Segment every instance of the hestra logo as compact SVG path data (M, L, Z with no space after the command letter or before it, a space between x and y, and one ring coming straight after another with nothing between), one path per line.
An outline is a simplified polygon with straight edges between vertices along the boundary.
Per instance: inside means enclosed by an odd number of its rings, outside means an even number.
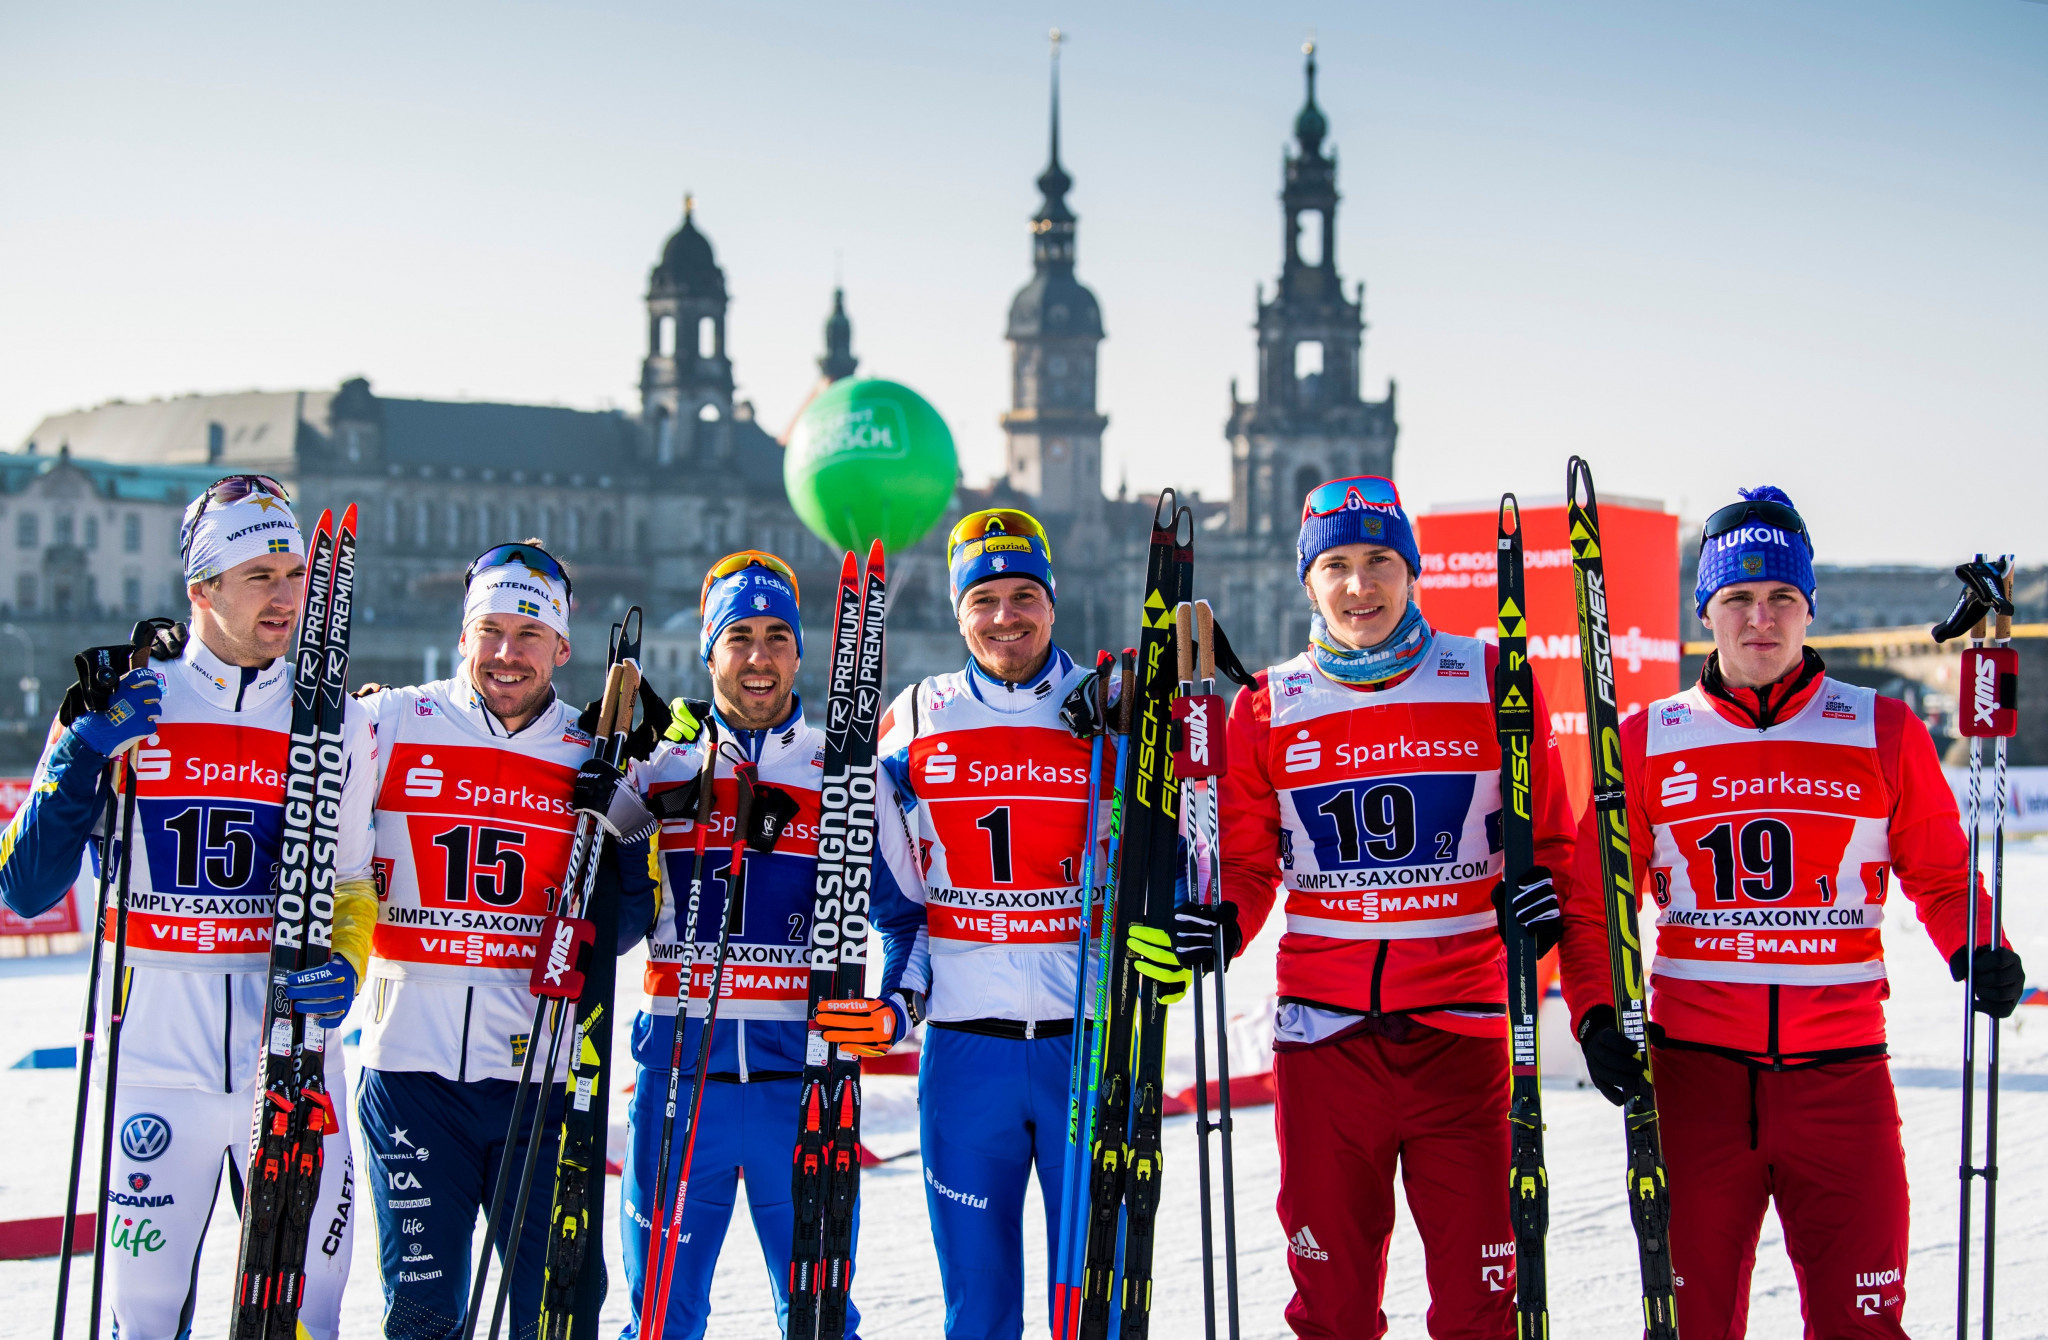
M1982 656L1975 659L1975 672L1972 693L1973 716L1978 726L1993 727L1999 705L1997 665L1989 656Z
M1664 780L1660 788L1660 799L1664 805L1671 806L1686 804L1696 799L1698 793L1699 781L1697 774L1688 773L1685 761L1681 760L1676 763L1673 774Z
M547 962L543 974L545 981L560 986L573 963L577 939L574 923L567 921L558 921L555 926L553 939L549 947Z

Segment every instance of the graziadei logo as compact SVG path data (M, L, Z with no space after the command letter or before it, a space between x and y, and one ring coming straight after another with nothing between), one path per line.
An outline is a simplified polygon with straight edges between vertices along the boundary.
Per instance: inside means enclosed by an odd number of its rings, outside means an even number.
M1675 765L1673 774L1662 781L1660 789L1660 800L1664 805L1675 806L1689 803L1697 798L1699 783L1698 775L1688 771L1686 763L1681 759Z

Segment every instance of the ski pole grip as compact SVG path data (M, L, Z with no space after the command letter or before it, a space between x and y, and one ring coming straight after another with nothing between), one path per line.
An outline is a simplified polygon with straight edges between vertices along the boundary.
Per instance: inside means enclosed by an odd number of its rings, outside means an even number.
M636 710L641 676L637 662L629 657L620 660L615 668L617 675L617 698L612 710L612 723L608 734L625 735L631 731Z
M715 811L715 774L718 755L717 726L715 719L706 723L706 746L704 760L700 774L697 807L695 818L699 839L699 853L703 849L702 834L706 831Z
M733 776L735 787L735 852L743 847L752 817L756 765L748 760L734 763Z
M1197 667L1196 676L1200 681L1213 682L1215 677L1214 616L1212 607L1207 600L1195 601L1195 613L1197 653Z
M1136 693L1136 649L1127 647L1123 650L1120 675L1120 709L1117 733L1127 736L1131 733Z
M1994 627L1994 638L2000 641L2010 640L2012 623L2011 602L2014 587L2013 556L2007 554L2002 561L2001 587L2006 600L1995 616Z
M1177 679L1184 684L1190 684L1195 677L1194 632L1194 617L1192 604L1182 601L1175 608L1175 648Z
M613 734L619 708L620 697L619 690L624 678L626 662L616 662L610 667L599 703L599 712L596 724L596 738L601 742L608 741Z

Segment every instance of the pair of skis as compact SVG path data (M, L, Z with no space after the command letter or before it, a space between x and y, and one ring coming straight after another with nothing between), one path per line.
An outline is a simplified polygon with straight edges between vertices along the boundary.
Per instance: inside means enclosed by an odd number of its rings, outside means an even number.
M1176 669L1173 657L1174 610L1191 596L1193 515L1166 489L1156 506L1148 558L1130 739L1123 772L1116 912L1103 930L1113 954L1108 1014L1098 1022L1104 1049L1090 1152L1089 1208L1079 1325L1081 1340L1107 1340L1114 1309L1124 1340L1143 1340L1149 1332L1153 1253L1162 1161L1163 1065L1166 1012L1155 981L1135 971L1122 947L1133 923L1171 932L1180 797L1171 757L1170 709Z
M1958 733L1970 741L1970 770L1967 794L1969 873L1965 968L1957 1315L1957 1340L1968 1335L1974 1190L1978 1178L1984 1183L1981 1335L1989 1340L1993 1332L1995 1269L2000 1019L1989 1015L1985 1074L1984 1163L1976 1162L1976 950L2002 943L2003 859L2008 797L2008 739L2017 733L2019 653L2011 647L2013 554L1990 563L1982 553L1955 571L1966 587L1955 613L1931 631L1937 644L1969 630L1971 642L1961 658ZM1991 871L1991 922L1988 939L1981 937L1977 891L1980 886L1983 740L1994 739L1995 787ZM1995 614L1989 646L1986 642L1986 615Z
M859 1187L861 1094L859 1060L825 1041L815 1021L820 1002L863 995L876 847L878 784L876 737L881 712L886 600L885 556L879 539L870 546L864 573L851 552L845 555L840 576L829 667L815 890L809 941L808 1034L792 1175L794 1223L789 1282L788 1340L842 1340L853 1267L853 1226Z
M601 1203L606 1087L617 907L611 899L594 906L604 836L594 815L578 814L569 860L550 915L542 924L538 957L528 984L537 1001L486 1221L486 1234L474 1270L462 1337L474 1340L491 1254L502 1240L505 1251L488 1334L497 1340L504 1320L541 1147L550 1089L556 1074L567 1020L574 1015L567 1102L557 1151L539 1324L542 1340L567 1340L580 1319L593 1330L603 1289L586 1268L595 1207ZM638 658L642 615L637 605L613 628L592 756L621 767L639 690ZM529 1102L533 1107L508 1230L500 1234L512 1166ZM544 1023L548 1036L547 1058L536 1082L534 1067Z
M337 1128L337 1115L324 1083L325 1028L296 1013L285 989L290 973L324 964L330 956L338 827L346 763L343 740L356 550L356 508L350 505L337 528L330 512L322 512L309 549L306 596L293 661L292 706L261 1059L243 1205L231 1334L238 1340L294 1340L303 1297L309 1220L320 1191L325 1137Z

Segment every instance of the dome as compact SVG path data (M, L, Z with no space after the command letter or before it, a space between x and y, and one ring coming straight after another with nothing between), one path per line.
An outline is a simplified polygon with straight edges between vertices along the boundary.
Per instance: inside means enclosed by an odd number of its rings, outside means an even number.
M1017 294L1013 300L1006 336L1011 340L1065 336L1101 339L1104 331L1096 297L1069 272L1055 269L1041 272Z
M722 273L716 264L710 242L694 225L693 205L686 201L685 217L681 226L666 243L661 260L651 276L651 284L655 289L683 296L722 298L726 296Z

